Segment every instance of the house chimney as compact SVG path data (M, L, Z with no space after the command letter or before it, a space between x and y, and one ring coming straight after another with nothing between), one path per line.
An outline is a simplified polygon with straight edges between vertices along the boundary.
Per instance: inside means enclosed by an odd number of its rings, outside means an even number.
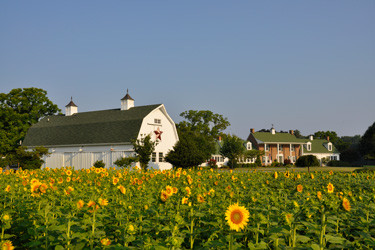
M274 134L277 132L275 130L272 126L271 131L271 133Z
M289 133L292 135L294 135L294 130L289 130Z
M121 100L121 110L127 110L133 107L134 107L134 99L130 97L129 93L128 95L128 90L127 88L127 93Z
M251 128L250 131L250 133L254 133L255 132L254 128Z
M328 135L327 137L327 141L330 141L330 139Z
M72 100L72 98L71 96L71 101L65 106L66 108L66 113L65 111L66 115L65 113L66 116L70 116L76 113L78 113L78 109L77 104L76 106Z
M313 135L310 135L309 137L309 141L310 139L312 142L313 138Z
M220 135L218 138L219 143L220 142L221 142L222 139Z

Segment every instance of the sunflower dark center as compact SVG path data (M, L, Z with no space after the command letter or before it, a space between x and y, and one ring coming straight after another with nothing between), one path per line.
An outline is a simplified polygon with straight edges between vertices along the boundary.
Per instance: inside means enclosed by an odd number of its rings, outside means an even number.
M238 224L242 222L243 216L242 212L238 210L234 210L231 215L231 219L233 223Z

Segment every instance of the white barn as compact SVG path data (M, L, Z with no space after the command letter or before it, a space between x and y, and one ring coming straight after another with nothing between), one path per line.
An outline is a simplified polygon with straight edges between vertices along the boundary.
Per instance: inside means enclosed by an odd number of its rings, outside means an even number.
M178 136L175 124L168 114L163 104L140 106L134 106L134 101L127 92L125 97L121 99L121 109L104 110L78 113L78 107L71 101L66 107L66 115L49 116L44 118L30 128L24 140L23 145L32 148L38 146L43 146L49 149L50 155L44 158L45 162L42 167L57 168L64 166L71 166L76 169L89 168L98 160L103 160L107 167L115 167L114 162L118 159L122 157L133 155L134 151L131 142L134 139L140 139L150 134L153 141L157 143L148 167L161 170L173 168L171 164L165 162L164 157L173 147L178 140Z

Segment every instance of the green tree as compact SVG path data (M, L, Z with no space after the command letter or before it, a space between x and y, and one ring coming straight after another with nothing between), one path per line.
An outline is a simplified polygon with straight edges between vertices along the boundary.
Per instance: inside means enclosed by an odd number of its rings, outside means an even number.
M201 164L211 157L211 154L202 149L202 147L206 147L209 142L206 141L204 136L198 134L193 132L184 132L179 134L179 140L170 152L165 156L166 161L170 163L176 167L187 168L199 166Z
M294 136L295 134L296 138L302 139L305 138L305 137L301 135L300 131L297 129L294 130Z
M237 160L241 157L245 155L245 148L243 144L243 141L238 137L234 135L233 136L229 135L228 135L224 137L223 143L220 149L220 153L223 157L227 157L229 159L228 166L231 168L235 168L237 164Z
M24 169L40 169L42 165L44 162L44 160L42 160L43 156L48 155L50 154L47 148L41 147L37 147L32 150L29 150L25 147L22 146L18 147L14 153L10 154L8 154L5 158L5 164L8 165L18 165L18 166L23 168Z
M362 155L366 158L370 158L371 159L375 158L375 121L366 131L362 137L360 141L360 151Z
M319 131L314 133L314 138L327 139L328 136L329 138L329 140L334 144L340 139L335 131Z
M194 110L190 110L184 112L179 115L187 120L181 122L177 125L180 130L185 131L187 130L197 132L208 137L217 138L230 124L228 120L220 114L216 114L211 111L207 110L199 110L201 111Z
M47 96L47 91L36 88L18 88L12 90L8 93L0 93L0 154L5 155L11 152L15 152L17 147L20 145L20 141L24 138L29 127L37 122L42 118L49 115L59 114L60 110Z
M152 152L154 151L156 143L151 140L151 136L147 134L147 136L139 140L133 140L132 142L134 149L135 153L136 153L140 163L142 169L145 170L147 169L149 161L150 161Z
M316 156L312 155L305 155L298 158L295 164L298 167L308 167L308 172L310 172L310 167L316 166L320 166L320 165L319 161Z
M199 111L195 110L191 110L183 112L179 115L185 119L185 121L182 121L176 125L178 131L179 137L185 136L189 136L195 138L194 140L201 146L197 149L201 151L200 155L206 155L206 160L210 159L212 154L216 151L215 145L216 141L222 133L230 124L227 119L222 116L223 115L213 113L212 111L204 110Z

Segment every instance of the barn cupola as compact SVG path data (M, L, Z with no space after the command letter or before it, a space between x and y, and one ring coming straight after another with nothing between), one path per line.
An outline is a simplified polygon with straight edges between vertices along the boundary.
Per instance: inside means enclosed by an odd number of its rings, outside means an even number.
M273 125L272 126L271 130L271 134L274 134L272 135L276 134L276 131Z
M128 90L127 88L127 93L121 100L121 110L127 110L133 107L134 107L134 99L130 97L129 93L128 95Z
M76 104L72 101L72 97L71 96L71 101L65 106L66 108L66 112L65 110L66 116L70 116L76 113L78 113L78 108Z

